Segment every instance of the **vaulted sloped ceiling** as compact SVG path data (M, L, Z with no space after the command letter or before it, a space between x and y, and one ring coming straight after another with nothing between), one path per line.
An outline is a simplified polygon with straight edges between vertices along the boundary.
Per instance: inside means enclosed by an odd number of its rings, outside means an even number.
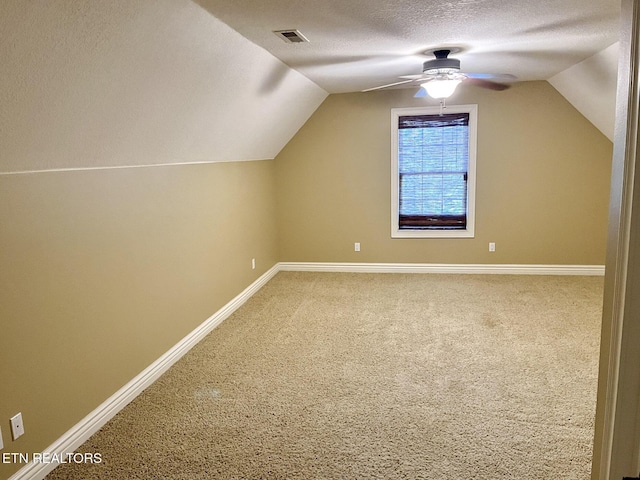
M608 136L613 130L617 61L614 50L608 49L619 37L620 0L491 0L452 2L433 0L326 0L319 2L312 0L271 0L194 0L227 24L318 84L331 93L353 92L398 82L401 75L421 73L423 61L434 57L424 52L443 47L456 49L453 56L461 61L463 71L469 72L513 74L519 81L548 80L582 113ZM272 34L273 29L298 28L311 43L288 45Z
M275 157L328 94L316 82L337 93L385 82L420 66L423 55L399 55L453 40L431 28L437 17L425 15L438 7L439 3L419 4L408 0L390 7L381 0L359 10L360 2L348 2L350 16L332 14L348 8L337 1L321 8L309 0L290 8L288 2L260 3L257 11L253 0L238 2L223 0L108 0L54 0L40 1L0 0L0 66L0 172L266 159ZM537 9L537 17L526 15L517 19L530 47L552 27L559 51L539 52L526 57L535 62L539 78L547 79L546 70L603 48L616 36L617 3L613 0L589 0L589 15L575 11L575 0L565 0L555 8ZM616 58L613 46L548 79L579 110L609 137L613 130ZM462 51L464 63L469 69L516 72L526 81L522 54L514 56L512 67L490 63L512 58L492 51L483 56L480 44ZM395 22L375 23L376 37L360 17L398 19L401 5L409 12L420 7L421 17L430 19L424 32L415 25L417 40L403 31L392 36ZM313 43L291 48L271 33L272 28L307 27ZM332 45L332 27L343 26L353 38L346 45ZM479 28L477 35L488 34L483 22L469 22L463 30L454 29L457 37ZM516 48L519 36L513 35L491 41ZM493 3L477 2L462 9L493 8L500 11ZM372 37L392 51L376 46L371 53ZM325 74L341 84L331 88ZM512 23L513 15L504 11L502 15ZM427 42L420 49L414 40ZM475 54L483 60L474 65ZM402 37L407 44L396 45Z
M476 0L454 1L428 0L298 0L194 0L228 25L305 75L330 93L354 92L399 81L398 76L421 73L423 62L434 57L423 52L437 48L454 47L457 51L454 56L461 61L463 71L494 74L512 74L520 81L545 80L609 46L619 39L620 0ZM272 30L298 28L310 42L289 46L273 35Z
M323 89L235 31L190 0L112 0L101 2L90 0L51 0L45 1L3 0L0 4L0 28L2 32L0 90L0 172L161 164L272 159L291 138L327 95Z
M617 78L619 42L614 44L577 64L551 77L549 81L568 101L612 141L614 132Z

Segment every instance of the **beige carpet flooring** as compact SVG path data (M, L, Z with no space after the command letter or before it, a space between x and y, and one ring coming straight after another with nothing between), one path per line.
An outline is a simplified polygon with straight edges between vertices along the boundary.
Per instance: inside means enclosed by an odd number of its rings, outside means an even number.
M102 453L101 465L62 465L49 475L49 479L510 479L587 480L590 470L603 282L601 277L566 277L471 275L305 273L281 272L157 381L84 444L78 451Z

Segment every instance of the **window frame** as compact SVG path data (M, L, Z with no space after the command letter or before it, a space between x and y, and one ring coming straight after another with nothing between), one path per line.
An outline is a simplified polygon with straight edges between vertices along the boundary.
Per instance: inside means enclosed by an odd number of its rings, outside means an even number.
M445 113L469 113L468 138L469 143L468 148L469 153L467 175L467 201L466 210L467 220L465 229L400 229L399 224L399 153L399 118L403 116L436 115L441 114L441 106L397 108L391 108L391 238L473 238L475 234L475 202L476 180L477 130L477 116L478 106L474 104L464 105L447 106Z

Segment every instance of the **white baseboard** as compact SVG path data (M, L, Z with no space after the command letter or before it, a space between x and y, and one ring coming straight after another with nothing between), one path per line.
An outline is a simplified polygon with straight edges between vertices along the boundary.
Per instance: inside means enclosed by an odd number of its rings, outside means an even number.
M278 265L280 271L336 272L388 273L437 273L460 274L505 274L528 275L569 275L600 276L604 275L604 266L596 265L540 265L482 264L428 264L406 263L332 263L310 262L282 262Z
M461 274L509 274L532 275L574 275L597 276L604 275L604 266L592 265L499 265L477 264L412 264L390 263L328 263L306 262L280 262L273 267L184 338L152 364L115 393L42 452L61 457L68 453L72 453L144 390L148 387L209 333L243 304L275 275L280 271L339 272L384 273L438 273ZM32 461L13 475L9 480L41 480L56 467L57 463L36 463Z
M115 393L42 452L60 457L64 457L67 453L72 453L144 390L148 387L209 333L243 304L279 271L277 263L248 287L209 318L143 371ZM38 463L31 461L12 476L8 480L41 480L56 467L58 463Z

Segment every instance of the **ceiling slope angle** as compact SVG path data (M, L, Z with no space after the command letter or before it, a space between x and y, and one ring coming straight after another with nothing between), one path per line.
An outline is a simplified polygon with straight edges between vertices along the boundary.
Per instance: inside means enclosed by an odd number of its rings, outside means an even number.
M275 157L326 97L327 92L268 52L250 41L190 0L79 2L72 0L53 0L46 2L0 2L0 29L7 40L0 51L3 74L0 78L0 172L9 172L269 159Z
M519 81L545 80L606 48L618 40L620 7L618 0L542 0L534 2L523 0L501 0L454 2L399 0L392 2L384 0L326 0L318 3L312 0L262 2L258 0L196 0L199 4L247 38L268 51L330 93L356 92L399 81L398 76L422 74L422 64L431 57L423 53L445 46L459 48L456 57L462 62L465 71L514 75ZM298 29L310 42L290 45L277 38L272 32L287 28Z
M614 133L619 43L616 43L575 65L551 77L549 81L567 100L613 142Z

